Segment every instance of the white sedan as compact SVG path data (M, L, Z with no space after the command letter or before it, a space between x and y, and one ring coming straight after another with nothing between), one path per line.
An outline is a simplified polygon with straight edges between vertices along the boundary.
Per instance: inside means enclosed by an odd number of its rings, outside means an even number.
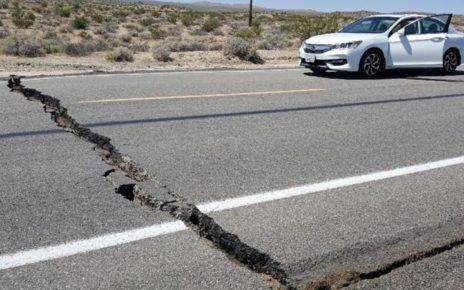
M456 30L450 25L452 14L430 16L418 15L379 15L363 18L347 26L337 33L314 36L305 41L300 49L300 65L309 68L315 73L323 73L328 70L359 72L368 77L373 77L388 69L405 68L442 68L444 73L453 73L461 63L462 56L464 56L464 35Z

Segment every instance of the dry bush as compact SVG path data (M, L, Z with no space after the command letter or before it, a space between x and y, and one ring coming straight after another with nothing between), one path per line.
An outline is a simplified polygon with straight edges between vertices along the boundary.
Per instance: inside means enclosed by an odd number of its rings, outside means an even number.
M172 24L176 24L179 17L179 15L175 12L169 12L171 13L167 13L166 17L168 22Z
M172 61L171 55L171 51L169 47L165 45L161 44L154 46L152 52L154 58L159 61L166 62Z
M147 27L152 26L155 22L155 20L151 17L145 17L141 19L139 20L141 21L139 21L141 25Z
M207 32L211 32L217 29L222 26L222 24L220 20L217 17L209 16L202 26L202 29Z
M74 43L76 42L72 42L64 45L64 51L67 55L76 57L89 55L94 52L94 47L91 43L87 42L82 42Z
M149 51L150 47L147 42L136 42L131 44L130 44L128 48L132 51L135 52L145 52Z
M183 13L182 13L180 17L181 22L184 26L189 27L195 24L196 19L197 19L195 15L190 11L188 11Z
M129 34L123 34L125 35L121 35L120 40L123 42L127 43L131 43L132 40L132 36Z
M8 0L0 0L0 9L8 9L9 5L7 4L9 3Z
M19 28L27 28L31 27L34 23L36 18L34 14L30 11L26 11L18 6L13 9L13 10L11 14L12 21L15 26Z
M166 37L168 33L163 29L162 29L159 27L153 27L148 31L150 31L151 37L151 38L156 40L157 39L162 39Z
M0 30L0 39L3 39L9 36L10 34L9 30L8 30L5 28L1 27Z
M234 56L240 58L238 59L249 61L256 64L260 64L264 63L263 59L259 55L256 50L250 42L242 38L234 37L226 40L223 51L224 51L224 55L229 57Z
M194 38L167 37L162 43L163 46L169 47L170 51L175 52L201 51L203 51L208 50L207 45L201 42Z
M114 50L107 54L106 58L108 61L121 62L133 62L134 60L134 56L132 52L132 51L127 48L123 47L121 47L114 49Z
M43 44L47 54L58 53L62 51L63 49L64 43L62 39L54 32L53 31L50 31L46 32L43 38Z
M28 34L16 34L10 36L6 38L3 44L3 53L8 55L12 55L26 57L41 57L46 55L46 51L43 44L36 36Z
M65 5L61 3L56 5L55 5L54 9L54 13L59 16L62 17L67 18L71 16L73 10L72 6Z
M90 23L90 22L87 18L83 16L78 16L80 17L75 17L72 22L72 24L73 28L81 30L87 29Z

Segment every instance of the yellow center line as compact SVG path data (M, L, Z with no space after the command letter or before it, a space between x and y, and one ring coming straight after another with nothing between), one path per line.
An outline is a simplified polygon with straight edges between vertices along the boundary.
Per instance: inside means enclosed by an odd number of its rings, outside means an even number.
M202 98L222 97L241 96L249 96L266 95L270 95L288 93L297 93L312 92L325 91L325 89L300 89L296 90L287 90L275 91L253 92L236 93L220 94L214 94L192 95L168 96L151 97L133 98L109 99L82 101L78 102L80 104L110 103L123 102L138 102L143 101L164 100L179 99Z

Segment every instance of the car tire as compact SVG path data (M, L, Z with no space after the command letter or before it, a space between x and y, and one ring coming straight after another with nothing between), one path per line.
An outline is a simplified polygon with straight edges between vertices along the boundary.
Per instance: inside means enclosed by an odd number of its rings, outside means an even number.
M359 72L359 73L365 77L372 78L376 77L381 74L384 70L384 60L382 54L375 50L370 50L365 53L361 59L360 63Z
M316 75L324 75L327 71L328 70L324 68L314 67L310 67L310 70Z
M448 50L445 54L443 58L443 70L445 74L450 74L454 73L459 65L459 57L458 53L454 50Z

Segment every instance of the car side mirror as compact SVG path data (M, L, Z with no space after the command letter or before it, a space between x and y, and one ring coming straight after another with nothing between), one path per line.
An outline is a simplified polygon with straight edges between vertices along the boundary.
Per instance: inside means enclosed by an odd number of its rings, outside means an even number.
M405 35L405 29L404 28L402 29L397 32L399 37L404 37Z

